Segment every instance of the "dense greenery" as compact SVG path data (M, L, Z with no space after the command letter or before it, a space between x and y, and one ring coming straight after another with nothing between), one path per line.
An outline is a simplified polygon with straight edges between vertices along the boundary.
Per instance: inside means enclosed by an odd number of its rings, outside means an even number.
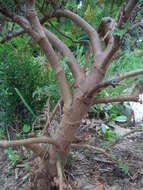
M37 116L42 109L48 95L47 93L48 87L50 92L50 93L54 92L55 95L53 101L56 101L59 95L58 96L57 86L54 78L50 69L48 69L48 73L44 72L42 64L45 60L42 56L43 55L35 57L32 49L27 45L26 38L18 38L10 42L6 43L0 47L0 86L1 90L0 95L0 122L7 124L10 122L14 123L21 124L21 122L31 123L34 119L32 114L28 110L20 97L17 93L16 88L20 92L23 98Z

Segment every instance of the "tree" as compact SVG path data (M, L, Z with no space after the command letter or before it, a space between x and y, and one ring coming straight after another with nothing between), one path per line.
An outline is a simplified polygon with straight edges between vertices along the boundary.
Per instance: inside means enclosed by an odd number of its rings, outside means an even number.
M71 144L75 137L76 132L80 125L81 120L88 111L91 105L102 102L123 101L131 100L136 102L138 99L139 91L135 91L132 95L116 97L96 97L96 93L100 90L109 86L115 87L122 80L129 77L132 77L143 74L143 70L141 69L135 71L131 71L117 77L112 78L108 80L104 80L107 70L114 59L119 56L117 53L122 43L123 37L131 29L128 27L123 36L120 35L123 25L130 17L132 15L132 11L138 6L139 2L136 0L130 0L122 5L118 10L115 18L109 17L104 17L102 18L97 30L88 23L88 15L90 7L89 6L86 12L86 16L83 20L73 9L72 6L69 2L63 1L48 0L40 1L31 0L19 1L14 0L12 1L0 1L0 9L2 24L2 30L4 25L3 23L7 22L11 23L12 28L8 33L8 34L1 39L1 43L23 34L29 35L38 44L45 54L50 65L53 70L60 89L62 99L64 103L64 116L61 121L60 125L56 131L53 137L48 137L47 134L48 125L45 125L42 136L33 138L16 141L0 141L0 147L6 148L5 147L22 145L29 149L32 149L41 159L38 169L32 172L31 176L31 180L33 183L34 189L53 189L50 182L59 172L59 162L64 167L66 163L66 160ZM70 20L83 30L88 36L88 41L86 41L86 45L88 44L89 48L93 55L92 64L89 70L87 70L88 58L83 68L81 68L70 48L45 26L43 25L47 22L49 23L54 18L60 21L63 17L67 18ZM71 87L66 78L64 71L59 62L55 49L58 50L63 57L67 57L67 63L74 78L74 82ZM77 11L77 1L72 1L75 6ZM69 6L69 10L65 8ZM73 88L75 92L71 92ZM115 3L113 0L111 4Z

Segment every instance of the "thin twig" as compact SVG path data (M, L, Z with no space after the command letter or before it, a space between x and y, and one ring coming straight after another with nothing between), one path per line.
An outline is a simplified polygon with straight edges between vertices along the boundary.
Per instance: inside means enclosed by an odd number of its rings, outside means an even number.
M59 106L59 105L61 102L62 100L62 96L58 101L55 107L54 108L54 109L51 114L49 120L47 120L47 121L44 128L42 132L43 135L46 135L48 133L48 129L50 125L50 124L58 110Z
M89 44L89 41L87 40L74 40L69 36L65 34L65 33L61 31L53 24L52 23L51 21L48 21L51 26L60 34L71 41L73 43L82 43Z

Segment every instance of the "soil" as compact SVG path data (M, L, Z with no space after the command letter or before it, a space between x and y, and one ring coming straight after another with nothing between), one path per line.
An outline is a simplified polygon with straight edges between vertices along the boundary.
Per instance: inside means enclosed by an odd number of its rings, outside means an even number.
M17 178L16 176L16 172L17 168L13 169L9 169L9 162L6 156L3 152L4 151L0 149L0 190L28 190L28 188L26 184L22 178L23 177Z
M69 189L78 190L143 190L143 132L137 132L130 135L123 139L110 149L109 153L111 160L105 155L100 152L96 151L92 149L78 148L71 148L70 154L72 159L67 166L65 170L65 183L70 184ZM7 158L1 149L0 154L0 190L28 190L28 172L26 172L22 169L19 169L17 164L15 169L8 169L9 162ZM101 121L97 121L91 124L91 120L85 120L82 125L80 129L77 134L80 139L84 140L84 144L89 144L93 146L103 148L107 146L107 143L112 143L104 140L97 127L101 125ZM118 164L114 163L113 159L120 161L120 168ZM16 174L17 168L18 170L18 176ZM135 130L134 128L129 131ZM127 132L129 132L128 128ZM124 131L125 134L125 128Z

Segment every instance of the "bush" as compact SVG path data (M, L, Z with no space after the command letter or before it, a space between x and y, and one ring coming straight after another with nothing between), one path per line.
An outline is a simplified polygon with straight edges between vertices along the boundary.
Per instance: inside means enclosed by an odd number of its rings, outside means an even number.
M42 93L44 93L43 89L46 89L51 92L51 85L55 79L51 70L48 68L48 76L46 72L43 72L43 67L40 62L42 61L38 57L34 57L31 48L26 44L26 40L23 38L18 38L10 42L0 46L0 100L0 123L6 124L11 123L20 125L24 123L30 124L34 119L32 115L28 110L20 97L15 90L15 88L18 89L24 100L35 114L38 115L42 108L49 94L46 91L44 95L39 100L39 96L33 95L38 89L42 89ZM59 96L56 83L55 84L53 91L54 91L54 100L52 100L53 105ZM26 48L26 53L24 52ZM18 44L18 49L17 47Z

